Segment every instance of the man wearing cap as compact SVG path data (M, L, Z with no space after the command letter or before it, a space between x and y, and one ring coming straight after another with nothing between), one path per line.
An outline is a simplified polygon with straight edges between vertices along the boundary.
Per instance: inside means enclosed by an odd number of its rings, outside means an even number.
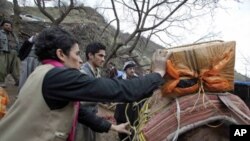
M144 104L142 103L134 107L133 104L134 103L124 103L122 104L117 104L115 111L114 117L115 117L117 124L124 123L124 122L128 122L126 118L126 114L128 116L129 120L131 126L136 126L138 123L136 121L138 117L138 112L141 107ZM124 63L123 69L125 73L120 77L118 78L123 79L133 79L138 77L138 76L135 71L136 63L133 61L128 61ZM129 141L133 140L134 133L132 133L128 138L128 134L118 133L119 137L120 140L125 141ZM127 105L128 107L126 111L126 109Z
M129 79L134 78L139 76L135 73L135 71L136 63L133 61L129 61L125 62L125 63L123 67L124 72L126 72L121 76L117 78L124 79Z
M4 84L5 78L10 73L16 82L16 85L18 85L19 79L19 61L18 57L19 43L17 36L14 34L11 21L5 20L1 23L0 38L0 80L0 87L5 87L6 85Z

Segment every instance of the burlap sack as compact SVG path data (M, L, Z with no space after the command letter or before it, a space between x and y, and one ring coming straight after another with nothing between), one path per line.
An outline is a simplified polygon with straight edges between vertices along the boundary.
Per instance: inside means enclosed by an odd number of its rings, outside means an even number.
M193 78L197 79L197 87L199 87L194 93L201 91L201 86L203 91L213 92L217 92L228 91L233 90L234 86L234 76L235 54L235 45L236 45L235 41L224 42L220 41L215 41L209 42L204 43L194 44L170 48L168 50L173 52L173 54L170 58L171 63L172 61L173 66L176 70L180 71L180 75L178 79L182 80L187 78L192 80ZM225 81L225 83L221 83L223 86L218 88L218 84L216 81L217 88L212 86L207 84L207 78L208 78L209 83L211 79L213 84L219 77L219 81ZM166 74L166 82L168 86L176 82L177 83L176 79ZM179 95L177 90L172 91L168 90L168 94L173 95ZM193 76L189 75L192 71Z

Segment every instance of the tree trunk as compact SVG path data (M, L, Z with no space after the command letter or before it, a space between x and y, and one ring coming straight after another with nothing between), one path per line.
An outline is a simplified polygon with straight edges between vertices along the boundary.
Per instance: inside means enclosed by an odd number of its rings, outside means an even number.
M14 14L13 25L14 29L18 34L20 27L20 11L21 13L20 8L18 2L18 0L13 0L13 4L14 4L13 8Z

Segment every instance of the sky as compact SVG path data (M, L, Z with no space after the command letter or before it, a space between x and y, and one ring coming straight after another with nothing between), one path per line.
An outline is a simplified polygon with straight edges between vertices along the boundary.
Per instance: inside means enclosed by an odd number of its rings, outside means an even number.
M250 46L250 16L250 2L249 0L245 0L244 3L241 3L231 2L228 0L227 1L223 3L231 8L226 12L226 11L219 10L218 12L215 19L216 30L221 31L223 40L235 40L236 42L236 60L235 69L242 74L249 76L250 76L250 52L248 47Z
M246 75L250 77L250 52L248 48L250 45L250 0L240 0L243 2L236 2L233 0L220 0L219 3L220 4L224 7L226 7L226 9L218 9L215 14L212 20L212 27L211 27L215 33L220 33L220 36L216 38L221 40L228 41L236 41L236 52L235 67L236 71L242 73L240 74ZM203 22L199 22L197 28L192 31L193 32L198 34L204 32L204 30L208 28L208 23L211 23L211 19L210 21L205 21L208 19L204 17L205 18L198 20ZM89 6L94 8L94 6L101 2L97 0L81 0L83 1L85 6ZM189 44L195 39L189 38L187 38L185 42L182 43L184 44ZM128 29L126 25L121 27L122 32L130 32ZM110 15L108 16L104 17L109 20L112 14L113 13L107 15ZM162 44L155 39L153 40L159 44ZM110 1L106 0L105 0L106 3ZM190 33L186 33L187 35ZM115 24L115 22L112 23ZM11 1L13 0L8 0Z

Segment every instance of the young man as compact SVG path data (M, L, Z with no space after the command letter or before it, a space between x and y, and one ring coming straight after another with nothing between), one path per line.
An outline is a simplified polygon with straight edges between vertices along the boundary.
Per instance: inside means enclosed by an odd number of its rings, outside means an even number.
M16 83L15 85L18 85L19 81L19 60L17 55L18 55L19 46L19 42L17 37L13 31L12 24L10 21L6 20L4 20L1 25L0 36L0 78L0 87L6 87L5 82L4 84L5 78L8 74L11 74L14 79Z
M106 120L96 115L98 111L97 103L95 102L82 102L81 105L81 110L82 110L90 114L84 114L86 115L82 118L85 119L85 125L78 125L77 138L77 140L86 141L94 141L98 140L98 133L95 132L106 132L108 128L111 124ZM99 68L103 66L105 60L106 52L105 53L106 48L104 45L98 42L94 42L87 45L85 53L87 62L82 65L80 69L82 73L94 78L98 78L101 77ZM100 126L95 126L98 125Z

